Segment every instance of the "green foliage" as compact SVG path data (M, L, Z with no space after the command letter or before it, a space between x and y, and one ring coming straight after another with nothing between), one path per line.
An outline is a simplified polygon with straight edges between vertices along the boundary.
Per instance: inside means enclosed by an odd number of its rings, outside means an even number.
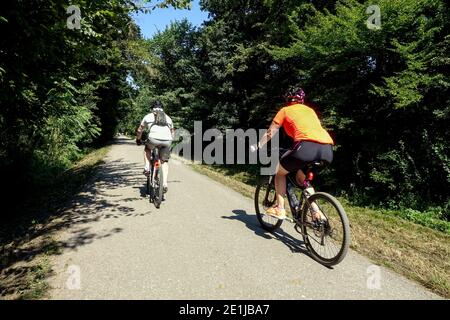
M18 32L4 32L0 38L0 172L19 186L31 175L42 181L67 167L88 148L104 143L118 131L132 134L155 100L161 100L177 126L191 130L195 120L202 120L204 129L215 127L220 129L233 128L266 127L284 102L281 94L290 86L300 83L306 90L309 104L317 110L324 124L336 140L335 162L322 176L321 187L344 194L360 202L395 209L409 208L427 213L428 207L442 207L450 196L449 118L450 114L449 45L449 6L442 0L380 0L381 29L368 29L366 9L371 1L225 0L200 0L201 6L211 17L198 29L186 21L177 21L149 40L144 40L128 14L134 10L149 11L164 7L189 8L188 0L134 1L130 0L78 1L82 14L81 29L69 30L66 25L68 1L56 0L44 2L31 0L26 3L18 1L5 3L0 19L0 28ZM21 179L11 179L17 171L21 172ZM289 147L290 141L283 136L283 144ZM448 214L441 214L441 219L448 219Z
M155 1L155 2L151 0L134 0L133 3L136 9L141 11L145 13L150 13L154 10L159 8L163 9L171 7L177 9L191 9L192 6L191 1L193 0L169 0Z
M443 51L448 50L448 8L443 1L403 1L378 1L382 15L382 26L380 30L367 29L365 10L370 2L344 1L336 3L334 12L315 10L301 29L295 24L296 12L290 16L292 41L288 46L273 46L271 52L278 61L292 62L302 84L308 88L309 97L326 108L323 113L324 121L335 136L339 147L336 153L336 174L340 185L356 185L355 194L367 201L367 197L383 205L395 203L395 207L411 207L424 210L430 202L441 203L448 199L450 178L448 174L449 163L448 128L449 88L448 62Z
M133 90L126 78L134 70L139 69L132 53L133 46L140 41L140 34L130 15L131 11L139 10L139 6L132 0L105 0L101 1L81 0L74 3L81 9L81 29L68 29L66 9L73 3L66 0L56 0L48 1L32 0L27 1L11 1L3 5L0 20L1 35L0 40L0 156L0 173L6 181L11 181L9 192L13 195L27 187L33 188L46 183L62 170L66 169L88 149L103 144L112 138L117 131L118 124L132 109L131 101ZM157 2L162 6L171 5L181 8L187 6L188 0Z
M450 201L445 206L431 207L425 211L421 211L415 210L410 208L401 210L384 210L382 211L384 214L396 216L430 228L439 231L446 233L450 235L450 221L449 223Z
M374 3L354 0L339 1L245 0L201 0L200 5L211 15L201 28L194 28L185 21L176 22L141 46L146 48L146 72L135 77L141 89L134 104L134 129L153 98L163 100L179 126L191 129L194 120L203 120L203 128L215 127L220 129L231 128L266 127L283 103L282 94L290 85L299 84L306 88L308 103L317 110L324 124L337 141L334 165L322 174L322 187L344 194L363 204L373 204L394 209L407 208L424 211L431 205L440 206L447 201L450 194L449 129L449 21L449 8L443 0L422 0L378 1L381 11L381 28L373 30L367 27L366 8Z

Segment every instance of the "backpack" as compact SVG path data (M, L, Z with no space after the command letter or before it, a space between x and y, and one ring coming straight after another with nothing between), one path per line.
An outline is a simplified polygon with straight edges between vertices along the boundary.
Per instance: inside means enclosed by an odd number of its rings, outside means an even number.
M169 125L167 121L166 114L161 110L157 110L153 112L155 118L155 122L154 125L160 126L164 127Z

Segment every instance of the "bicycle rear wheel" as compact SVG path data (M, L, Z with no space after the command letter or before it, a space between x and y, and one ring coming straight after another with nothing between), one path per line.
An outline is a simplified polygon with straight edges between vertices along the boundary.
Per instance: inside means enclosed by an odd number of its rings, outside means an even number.
M162 202L163 196L163 174L161 164L158 168L155 177L155 206L158 210L160 207Z
M315 260L326 266L332 266L341 262L345 257L348 251L350 240L350 233L349 222L345 211L339 201L332 196L326 193L316 193L308 198L308 202L304 206L301 218L305 244L311 255ZM326 216L327 220L324 224L316 225L312 222L311 203L317 205L321 212Z
M153 194L151 180L150 175L148 178L147 176L146 187L147 195L149 198L151 204L153 201Z
M281 226L283 221L264 214L266 210L274 205L276 201L276 195L273 177L263 177L257 187L255 193L254 201L255 205L256 215L258 220L261 225L266 231L273 232Z

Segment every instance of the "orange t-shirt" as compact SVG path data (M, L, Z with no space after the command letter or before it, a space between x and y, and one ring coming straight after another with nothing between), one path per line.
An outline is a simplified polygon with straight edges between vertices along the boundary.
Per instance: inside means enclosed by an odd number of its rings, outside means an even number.
M302 141L310 141L325 144L334 144L333 140L326 130L323 128L317 115L313 109L303 104L294 104L281 109L272 121L284 128L286 132L295 142Z

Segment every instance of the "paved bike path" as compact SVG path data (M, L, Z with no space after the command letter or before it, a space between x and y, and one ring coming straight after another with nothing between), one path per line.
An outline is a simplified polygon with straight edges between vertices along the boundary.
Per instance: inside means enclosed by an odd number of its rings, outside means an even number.
M145 182L142 173L142 148L136 147L132 141L121 137L112 148L94 183L76 197L73 206L66 211L67 229L58 235L57 240L64 249L53 261L54 275L50 278L51 298L56 299L432 299L440 298L419 285L381 267L378 279L377 271L369 260L351 251L341 264L331 269L322 266L304 254L300 237L289 223L284 223L281 231L274 235L263 232L256 219L252 200L200 174L178 161L172 162L169 180L169 195L159 211L142 196Z

